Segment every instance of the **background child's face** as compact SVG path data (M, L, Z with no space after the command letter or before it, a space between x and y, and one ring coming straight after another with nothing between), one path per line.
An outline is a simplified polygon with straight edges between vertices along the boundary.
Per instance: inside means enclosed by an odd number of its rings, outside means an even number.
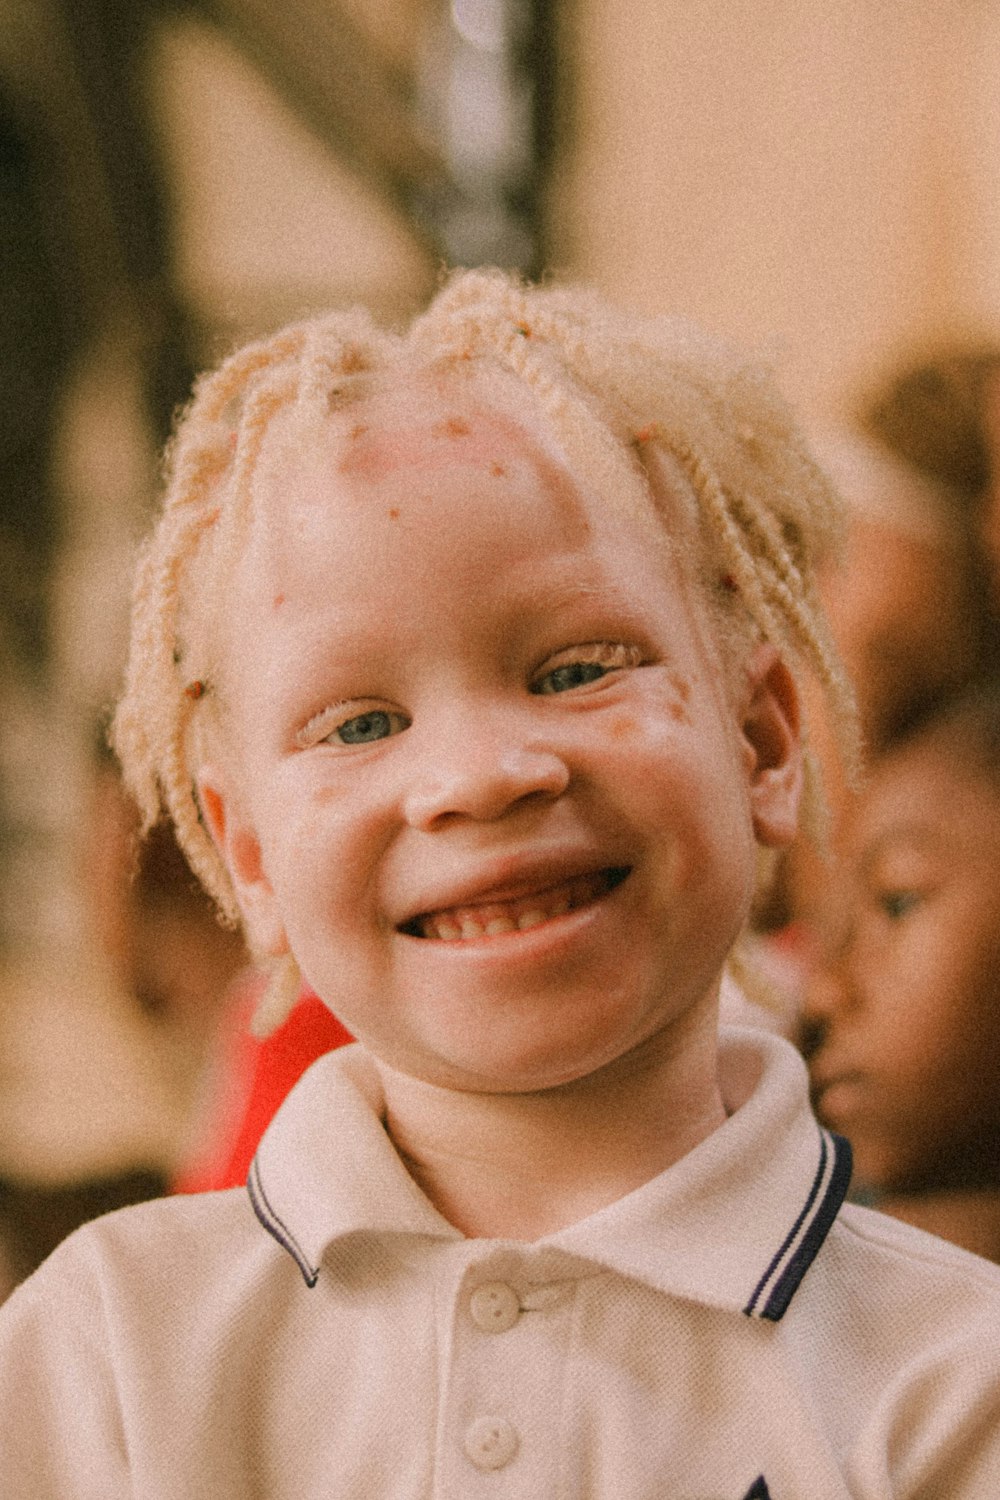
M443 379L378 395L306 436L288 427L268 441L258 489L261 517L237 583L228 726L239 782L206 772L201 790L249 919L275 953L289 943L309 981L357 1036L394 1068L450 1087L525 1090L579 1078L636 1047L684 1015L711 1014L718 975L747 910L754 872L754 832L781 838L797 793L795 735L787 728L788 677L764 647L746 694L747 735L741 733L700 616L654 514L629 516L591 495L504 388Z
M809 1061L818 1109L824 1121L852 1139L859 1178L872 1186L897 1191L969 1184L984 1176L996 1180L1000 1173L1000 1078L996 1062L1000 1023L1000 796L988 781L963 768L958 746L930 737L890 756L876 771L848 831L842 883L834 900L826 954L810 991L806 1018L818 1026L821 1042Z

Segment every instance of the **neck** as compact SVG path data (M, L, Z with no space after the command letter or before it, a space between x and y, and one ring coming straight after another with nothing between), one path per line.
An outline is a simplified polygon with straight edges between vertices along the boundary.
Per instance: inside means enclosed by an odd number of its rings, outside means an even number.
M678 1045L676 1035L659 1035L616 1062L580 1080L541 1092L518 1094L467 1092L437 1087L378 1064L386 1096L386 1128L413 1178L446 1219L468 1236L532 1241L586 1217L634 1190L676 1161L725 1121L725 1112L718 1084L714 1012Z
M879 1201L878 1206L882 1211L936 1235L988 1259L1000 1263L1000 1188L985 1188L905 1194L891 1194Z

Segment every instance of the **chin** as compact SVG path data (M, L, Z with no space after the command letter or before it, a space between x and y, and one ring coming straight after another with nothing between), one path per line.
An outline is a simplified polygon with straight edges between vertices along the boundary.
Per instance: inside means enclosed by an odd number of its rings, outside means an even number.
M394 1065L402 1072L421 1077L427 1082L436 1086L469 1093L518 1095L547 1092L572 1085L599 1073L620 1059L621 1051L584 1052L564 1046L555 1052L548 1048L525 1048L522 1038L508 1050L498 1045L478 1054L454 1052L449 1056L441 1053L436 1059L402 1059Z

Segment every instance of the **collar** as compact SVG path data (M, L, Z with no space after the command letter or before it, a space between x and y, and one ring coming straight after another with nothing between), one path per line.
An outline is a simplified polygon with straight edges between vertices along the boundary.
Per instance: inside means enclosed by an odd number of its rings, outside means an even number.
M720 1078L729 1116L726 1122L678 1162L639 1189L597 1213L546 1238L531 1248L555 1250L677 1296L773 1322L781 1318L823 1243L847 1191L850 1175L850 1145L818 1126L809 1105L806 1071L797 1051L783 1039L758 1031L724 1028L720 1038ZM317 1282L324 1253L334 1242L354 1234L408 1235L455 1242L464 1239L437 1211L409 1176L381 1125L382 1101L378 1077L363 1049L355 1043L320 1058L295 1086L266 1131L250 1170L247 1186L257 1218L296 1261L309 1287Z

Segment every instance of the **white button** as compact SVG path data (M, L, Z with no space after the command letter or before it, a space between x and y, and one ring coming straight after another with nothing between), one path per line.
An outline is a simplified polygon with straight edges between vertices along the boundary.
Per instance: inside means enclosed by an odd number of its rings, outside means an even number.
M483 1470L496 1470L508 1464L518 1451L519 1439L516 1430L510 1422L501 1417L482 1417L473 1422L465 1434L464 1447L467 1456L475 1466Z
M498 1333L510 1329L518 1320L521 1310L519 1299L512 1287L502 1282L487 1282L475 1288L470 1297L470 1311L472 1319L478 1328L484 1331Z

